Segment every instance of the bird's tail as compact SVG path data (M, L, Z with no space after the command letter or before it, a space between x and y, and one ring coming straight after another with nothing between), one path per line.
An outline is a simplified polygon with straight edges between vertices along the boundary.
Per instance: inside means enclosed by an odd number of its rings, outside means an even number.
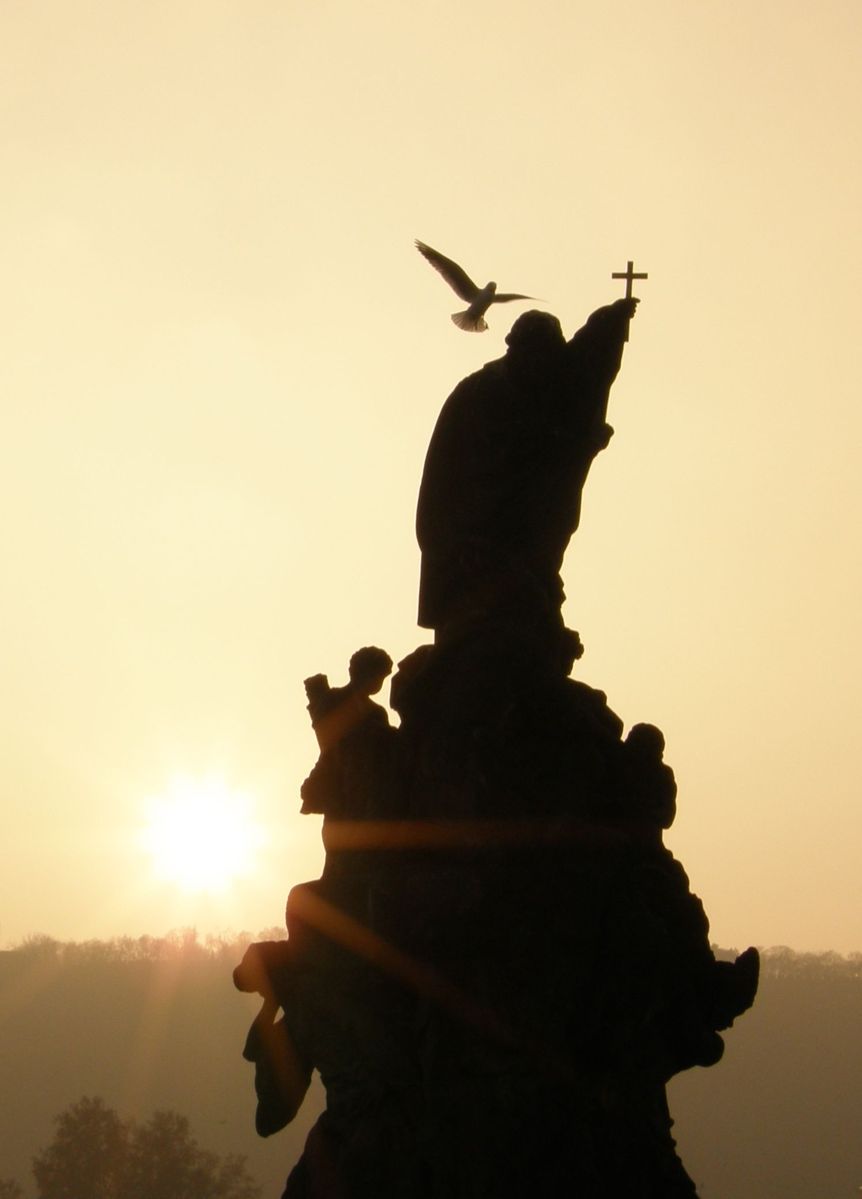
M488 326L482 316L471 316L469 309L462 312L452 314L451 319L456 326L464 331L479 332L487 330Z

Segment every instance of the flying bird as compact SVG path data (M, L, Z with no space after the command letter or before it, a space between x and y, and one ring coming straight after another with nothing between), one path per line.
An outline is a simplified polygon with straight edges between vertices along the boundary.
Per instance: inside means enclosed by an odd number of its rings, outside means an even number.
M488 282L483 288L479 288L459 265L439 252L417 239L415 245L419 251L443 277L461 299L467 301L470 306L464 311L452 314L451 320L463 331L480 332L488 328L484 315L492 303L535 298L517 293L496 293L496 282Z

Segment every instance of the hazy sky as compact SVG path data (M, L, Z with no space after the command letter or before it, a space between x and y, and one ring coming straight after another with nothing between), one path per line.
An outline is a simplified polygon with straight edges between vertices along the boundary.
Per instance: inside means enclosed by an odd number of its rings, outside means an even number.
M298 786L316 758L301 680L319 669L341 683L351 651L373 641L400 658L428 636L415 626L414 503L427 440L442 402L460 377L500 354L516 307L493 309L489 333L467 336L448 321L459 302L411 246L417 236L504 288L541 296L569 333L622 290L609 276L630 258L650 275L609 411L617 435L593 468L566 567L567 619L587 645L577 674L605 691L623 721L660 724L679 785L679 816L667 839L704 901L719 943L862 950L862 816L858 788L862 563L860 559L862 98L859 1L627 0L608 6L571 1L237 0L2 0L0 7L0 132L4 169L2 240L2 614L0 944L37 932L74 940L195 925L204 932L279 924L288 887L319 872L319 819L298 816ZM179 775L216 778L249 796L268 839L255 875L219 898L190 898L153 874L137 838L147 804Z

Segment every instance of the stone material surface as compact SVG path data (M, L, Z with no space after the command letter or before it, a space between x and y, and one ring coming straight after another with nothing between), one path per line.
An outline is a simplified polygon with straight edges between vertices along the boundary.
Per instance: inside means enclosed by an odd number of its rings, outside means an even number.
M659 729L644 722L625 732L603 693L569 676L583 650L578 635L562 626L559 566L580 517L581 493L593 456L610 440L605 408L637 301L626 299L597 312L569 343L553 317L529 312L512 327L506 356L461 383L444 406L428 451L416 523L422 555L420 619L436 636L402 661L391 681L390 703L401 723L394 728L384 707L372 700L392 666L387 654L370 646L353 657L348 685L332 688L323 675L305 682L322 756L302 788L303 811L323 812L326 865L321 879L293 887L286 906L288 941L252 946L234 974L237 986L264 998L244 1051L255 1068L257 1130L266 1137L284 1126L298 1110L314 1068L326 1086L327 1106L287 1182L286 1199L504 1199L508 1196L669 1199L697 1194L675 1151L664 1087L675 1072L719 1061L723 1031L755 1000L757 952L749 949L733 963L717 962L710 948L706 916L682 868L661 841L676 812L676 786Z

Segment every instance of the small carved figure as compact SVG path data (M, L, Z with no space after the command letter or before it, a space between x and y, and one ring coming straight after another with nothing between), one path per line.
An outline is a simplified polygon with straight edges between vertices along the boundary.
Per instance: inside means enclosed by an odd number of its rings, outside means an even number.
M362 819L388 810L392 792L395 748L398 732L390 726L387 711L371 699L382 687L392 668L392 659L384 650L371 646L358 650L350 659L348 685L332 688L324 674L315 675L305 681L309 712L321 752L318 762L301 787L302 813L320 813L340 819Z
M652 724L640 723L631 728L623 745L623 759L621 773L621 790L627 801L635 807L633 815L665 830L671 826L675 817L677 788L673 771L663 760L665 740L660 730Z
M287 1009L294 990L292 974L294 968L292 947L288 941L268 941L250 945L233 975L235 987L242 992L259 994L264 1002L249 1030L242 1056L255 1066L255 1091L257 1099L255 1125L258 1136L267 1137L280 1130L294 1118L302 1103L311 1080L312 1064L297 1048L284 1018L278 1019L279 1008Z
M380 691L393 666L392 659L384 650L370 646L354 652L349 663L349 683L343 687L331 688L325 674L314 675L305 680L308 708L320 748L325 751L331 748L369 719L388 726L388 717L384 708L369 698Z

